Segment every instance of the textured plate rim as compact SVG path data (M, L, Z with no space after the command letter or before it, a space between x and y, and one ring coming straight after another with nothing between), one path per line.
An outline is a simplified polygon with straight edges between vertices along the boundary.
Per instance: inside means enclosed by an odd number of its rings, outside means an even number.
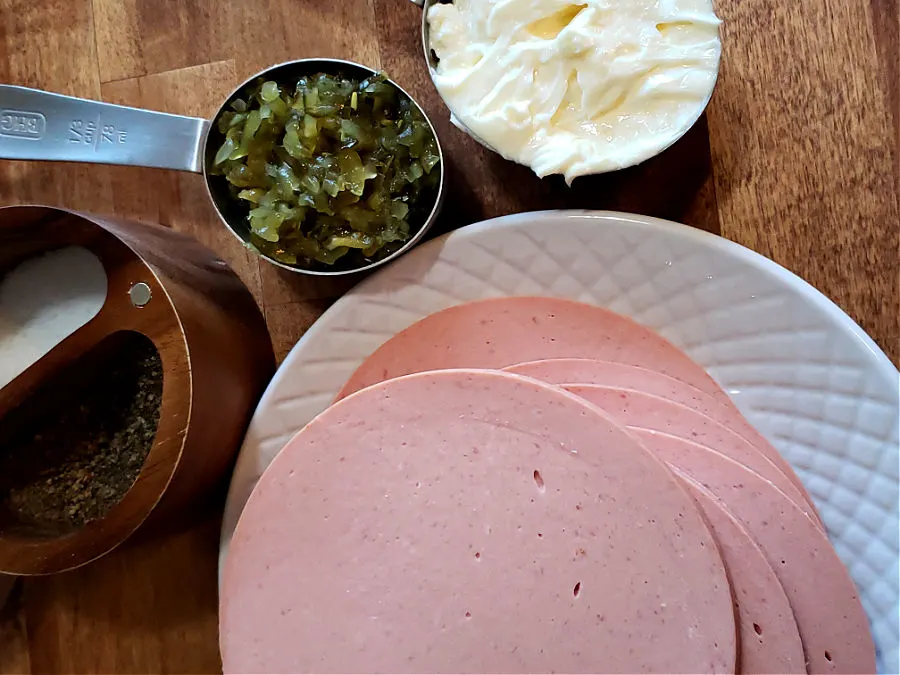
M794 287L799 293L830 315L838 326L845 329L857 339L870 355L879 370L892 377L900 374L880 347L853 319L830 298L800 277L776 262L744 246L719 235L673 221L623 212L599 210L543 210L506 215L464 226L422 244L394 264L418 255L424 255L433 248L440 248L453 239L474 237L486 230L508 227L517 227L522 224L561 219L578 219L620 223L654 232L674 233L698 244L741 259L755 266L762 272L778 279L788 286ZM351 296L365 291L369 286L378 283L380 273L377 272L361 282L338 299L304 334L291 350L285 360L307 341L314 338L325 329L323 319L331 312L339 309L344 303L353 301ZM268 387L258 407L262 407L269 392ZM388 265L381 273L392 268Z
M396 266L417 256L425 256L433 249L440 249L452 240L476 237L483 231L563 219L592 220L622 224L643 229L652 233L663 232L694 241L700 246L742 259L783 284L794 288L798 293L829 315L836 327L846 331L858 341L877 371L887 379L900 380L900 373L873 339L843 310L823 293L801 278L776 262L742 245L715 234L673 221L623 212L599 210L543 210L506 215L464 226L423 243L398 260L386 266L355 286L333 303L300 338L287 355L263 393L250 422L251 426L259 414L269 406L278 388L286 364L308 342L327 332L326 324L329 314L339 312L344 304L352 302L357 294L363 293L371 286L379 283L381 276L389 273ZM220 560L233 533L224 522L220 535ZM226 512L230 509L233 496L230 484L225 507ZM238 457L245 451L243 442Z

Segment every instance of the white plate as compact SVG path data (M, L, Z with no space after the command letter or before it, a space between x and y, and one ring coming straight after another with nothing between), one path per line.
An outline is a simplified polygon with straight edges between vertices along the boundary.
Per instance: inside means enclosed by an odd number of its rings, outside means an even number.
M583 301L614 310L660 332L696 360L731 394L739 407L796 468L814 498L836 548L857 583L875 635L880 673L899 673L900 559L900 478L900 378L896 369L868 336L834 304L802 280L766 258L726 240L695 229L656 219L605 212L544 212L513 215L468 226L423 245L363 282L329 309L295 346L265 393L250 426L232 481L223 525L222 557L244 504L264 469L289 439L328 404L359 364L387 339L424 316L459 303L498 296L543 295Z

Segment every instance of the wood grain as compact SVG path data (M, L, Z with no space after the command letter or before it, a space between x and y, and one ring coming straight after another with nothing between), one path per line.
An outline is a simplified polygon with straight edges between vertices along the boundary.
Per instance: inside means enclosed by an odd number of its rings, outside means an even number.
M897 142L884 83L889 75L879 64L873 27L875 19L867 3L838 0L801 0L789 3L765 1L723 3L725 55L719 87L709 113L713 168L722 234L764 254L797 273L834 300L877 340L884 341L900 332L898 296L900 292ZM752 36L741 34L752 26Z
M483 150L449 124L448 116L424 70L419 43L420 11L404 0L55 0L0 0L0 80L185 114L208 115L235 83L264 66L293 58L334 55L385 69L431 113L446 151L450 176L449 207L434 232L505 213L565 206L622 209L679 220L725 236L768 255L817 286L861 323L897 363L900 356L899 125L897 0L716 1L718 12L725 20L723 66L716 93L703 120L675 147L643 166L607 176L577 180L571 190L558 180L541 180ZM216 522L213 514L203 524L175 536L147 535L94 566L71 575L27 582L0 618L0 673L153 672L212 672L218 669L215 610ZM42 202L165 224L192 234L221 254L237 271L262 306L279 357L283 357L311 323L351 283L311 280L282 272L251 257L217 224L196 177L152 170L6 162L0 165L0 203Z
M166 537L137 541L94 564L69 573L25 584L23 603L28 632L31 667L33 673L209 673L221 670L216 637L217 578L215 571L218 541L218 519L211 518L187 531Z
M895 167L900 166L900 0L871 0L872 22L876 49L880 62L879 72L888 102L888 113L892 116L894 132L894 157ZM896 171L895 178L900 194L900 171Z
M22 585L13 577L0 577L0 673L8 674L31 673L30 653L25 622L25 615L21 597Z

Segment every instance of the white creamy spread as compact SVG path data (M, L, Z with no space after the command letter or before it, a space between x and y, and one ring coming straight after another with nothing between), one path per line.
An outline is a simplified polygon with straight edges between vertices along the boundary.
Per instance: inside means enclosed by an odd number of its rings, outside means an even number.
M574 177L617 169L644 161L670 145L696 121L712 93L720 59L719 23L710 0L456 0L451 4L434 4L428 11L431 47L439 58L434 81L453 114L454 122L508 159L530 166L539 177L562 172L570 184Z

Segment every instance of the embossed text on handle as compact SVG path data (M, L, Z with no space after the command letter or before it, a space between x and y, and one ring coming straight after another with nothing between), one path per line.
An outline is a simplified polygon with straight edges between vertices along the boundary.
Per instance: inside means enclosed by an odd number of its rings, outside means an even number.
M202 170L203 145L209 124L206 120L120 106L11 85L0 85L0 159L51 160L143 166L198 172Z

